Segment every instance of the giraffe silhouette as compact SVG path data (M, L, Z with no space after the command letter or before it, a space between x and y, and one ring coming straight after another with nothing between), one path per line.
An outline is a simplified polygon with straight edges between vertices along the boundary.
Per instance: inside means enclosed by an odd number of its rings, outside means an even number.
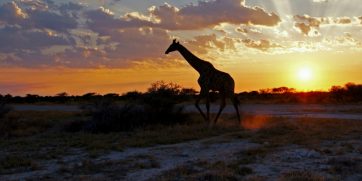
M200 75L199 80L198 78L198 83L201 89L198 97L196 100L195 105L198 110L204 119L209 122L210 120L210 104L209 91L218 91L221 96L221 101L219 110L213 122L215 125L222 111L226 105L226 98L230 98L233 104L236 111L238 121L240 122L240 117L238 109L239 101L235 95L234 90L235 84L233 78L229 74L216 69L210 62L203 60L199 58L193 54L182 45L174 39L172 43L166 51L165 54L167 54L174 51L178 51L184 58ZM206 110L207 110L206 114L200 109L199 103L202 98L206 98Z

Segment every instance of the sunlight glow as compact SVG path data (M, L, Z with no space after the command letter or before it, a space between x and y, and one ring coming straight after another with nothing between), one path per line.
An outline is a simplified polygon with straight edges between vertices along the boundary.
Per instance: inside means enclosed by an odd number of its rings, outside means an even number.
M305 68L301 68L298 72L298 78L303 81L308 81L312 79L312 73L311 69L307 68L303 67Z

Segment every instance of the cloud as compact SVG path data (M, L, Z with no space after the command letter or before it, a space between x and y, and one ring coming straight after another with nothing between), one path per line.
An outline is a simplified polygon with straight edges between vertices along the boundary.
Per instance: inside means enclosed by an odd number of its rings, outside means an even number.
M281 47L281 46L275 43L273 43L268 40L262 39L259 41L257 41L249 39L243 39L242 41L246 47L257 49L264 52L270 50L268 49L274 48Z
M185 42L185 46L191 50L198 54L207 54L210 49L214 51L218 50L220 51L224 51L227 49L235 50L235 47L234 42L231 38L225 37L220 39L219 40L215 34L210 34L208 35L201 35L197 36L192 39Z
M314 3L327 3L329 1L327 0L313 0Z
M70 42L62 37L58 36L54 36L45 31L37 30L31 30L25 31L17 26L7 26L0 29L0 42L0 51L4 53L27 51L36 51L43 48L56 44L57 45L66 45L70 43Z
M201 1L196 5L188 5L180 9L171 5L166 3L158 7L150 7L147 15L143 15L137 12L129 13L120 18L115 18L110 14L101 9L89 11L86 14L90 21L88 21L89 26L96 31L102 33L109 28L130 28L146 26L171 30L193 30L211 28L222 23L227 23L239 25L240 24L271 26L277 25L281 20L275 13L268 13L264 10L258 7L249 7L245 6L242 0L216 0L214 1L207 1L205 2Z
M335 22L335 23L340 24L348 24L352 23L352 20L348 17L344 17L342 18L338 18Z
M6 23L14 24L22 21L27 18L28 18L28 14L21 9L15 2L9 2L11 3L6 3L1 6L0 7L0 22L2 22L2 24L8 24Z
M243 0L216 0L214 1L201 1L196 5L188 5L180 9L167 4L157 7L150 8L149 12L151 17L153 17L160 22L154 25L167 29L174 30L201 29L213 27L221 23L240 24L248 24L270 26L274 26L278 24L281 20L276 14L272 13L268 13L264 10L258 7L246 7Z
M316 29L318 29L320 27L321 21L316 18L308 16L309 15L302 15L304 16L299 15L295 15L294 18L294 19L296 22L294 26L298 29L305 35L309 35L309 31L310 32L314 29L316 33Z
M326 25L347 25L352 23L352 19L349 17L311 17L307 15L295 15L293 18L295 22L294 27L296 28L302 33L307 36L312 36L319 35L319 30L321 26Z
M103 39L99 37L96 37L97 45L94 47L79 46L72 49L68 49L64 52L61 52L54 55L57 64L62 66L71 67L125 67L144 60L152 60L159 61L159 59L165 58L163 54L165 50L171 41L169 36L166 30L155 28L130 28L120 31L109 31L105 32L108 38ZM155 64L159 64L156 61Z
M0 8L0 21L2 21L2 24L9 25L18 25L25 29L30 29L34 28L41 29L49 29L60 32L65 32L70 29L76 28L77 24L76 20L68 14L60 14L49 10L46 5L40 4L33 4L29 5L29 3L34 1L21 1L27 4L24 4L32 8L21 9L17 3L13 2L3 4ZM68 8L73 7L68 4ZM65 7L62 7L64 12Z

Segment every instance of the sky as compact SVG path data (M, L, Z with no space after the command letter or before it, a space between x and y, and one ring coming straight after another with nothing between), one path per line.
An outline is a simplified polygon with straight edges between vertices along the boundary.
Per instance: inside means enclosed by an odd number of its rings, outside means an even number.
M176 51L165 56L164 52L175 38L183 45L200 58L210 62L218 69L229 73L235 80L237 92L285 86L295 88L300 91L319 90L327 90L334 85L342 85L348 82L361 83L362 53L362 7L359 0L211 0L205 1L181 0L61 0L0 0L0 94L24 95L28 94L53 95L62 92L78 96L92 91L100 94L113 93L124 93L130 91L146 91L150 84L157 81L173 82L185 87L199 89L197 81L199 75Z

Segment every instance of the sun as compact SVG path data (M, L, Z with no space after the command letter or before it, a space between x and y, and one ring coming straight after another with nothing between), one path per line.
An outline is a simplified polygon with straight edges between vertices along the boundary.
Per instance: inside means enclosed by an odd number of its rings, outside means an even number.
M299 69L297 73L298 78L303 81L308 81L312 79L313 75L312 70L310 68L304 67L300 69Z

